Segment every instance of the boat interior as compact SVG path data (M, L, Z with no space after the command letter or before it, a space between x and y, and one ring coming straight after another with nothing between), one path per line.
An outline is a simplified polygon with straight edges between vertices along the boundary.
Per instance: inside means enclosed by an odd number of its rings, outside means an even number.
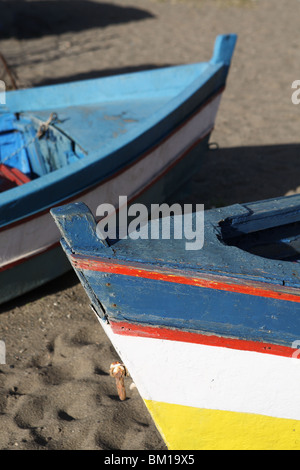
M187 96L179 97L184 90L190 90L187 95L196 92L200 86L202 73L214 73L217 67L206 63L199 63L165 68L118 76L26 90L22 90L10 93L7 111L0 113L0 164L24 174L26 178L17 181L9 172L0 170L0 192L17 185L39 177L70 164L95 152L99 153L99 149L107 154L116 149L116 137L121 139L137 128L137 123L143 127L144 123L159 113L158 118L162 116L161 111L175 98L174 110ZM32 103L35 103L36 110L32 110Z
M229 246L233 246L250 253L264 258L278 260L296 262L300 262L300 216L298 221L291 221L287 223L287 215L285 213L276 217L276 224L270 225L270 219L267 215L264 220L258 224L257 231L253 228L249 231L245 231L242 223L236 223L232 224L232 221L225 220L219 224L221 229L221 241Z
M81 157L75 153L72 142L69 138L57 130L52 124L54 117L44 122L28 115L15 114L11 113L0 116L0 192L7 190L30 181L71 163ZM42 138L47 132L47 139Z

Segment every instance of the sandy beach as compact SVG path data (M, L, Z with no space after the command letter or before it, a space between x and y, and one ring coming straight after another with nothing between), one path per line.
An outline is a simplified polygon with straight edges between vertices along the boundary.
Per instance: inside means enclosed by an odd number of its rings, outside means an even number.
M19 88L31 87L179 64L202 61L210 59L216 35L226 33L238 33L238 42L211 141L219 146L209 151L201 169L187 185L174 195L171 202L199 202L208 208L292 194L300 191L300 106L292 105L292 81L299 79L300 48L299 33L300 4L298 0L150 0L39 0L0 0L0 51L5 57ZM90 308L88 298L72 270L68 275L0 307L0 339L6 344L6 365L0 365L0 450L162 450L166 448L136 388L131 387L131 378L126 379L127 399L122 403L118 398L114 381L109 374L109 366L118 357ZM11 87L10 78L0 64L0 78Z

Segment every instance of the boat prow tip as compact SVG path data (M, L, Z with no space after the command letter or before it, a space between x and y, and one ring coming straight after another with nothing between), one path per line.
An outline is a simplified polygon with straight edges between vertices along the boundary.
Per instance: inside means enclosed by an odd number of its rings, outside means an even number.
M91 212L87 205L82 202L73 202L75 203L71 203L60 206L55 207L49 210L53 218L58 221L62 218L64 218L77 215L75 216L86 214L91 214Z
M215 64L220 63L224 63L225 66L229 67L232 59L238 36L234 33L230 34L225 34L217 36L215 43L213 54L212 58L211 58L210 62Z
M64 240L73 251L82 251L82 248L88 244L90 252L92 248L97 250L103 245L103 241L98 238L96 232L96 221L91 211L87 206L87 205L81 202L76 202L50 209L50 212Z

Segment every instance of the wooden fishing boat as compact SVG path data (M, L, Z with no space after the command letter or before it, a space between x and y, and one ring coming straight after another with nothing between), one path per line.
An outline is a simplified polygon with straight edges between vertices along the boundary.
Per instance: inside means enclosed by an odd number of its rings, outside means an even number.
M119 240L100 240L96 232L97 224L86 206L79 203L54 209L52 213L62 233L62 246L88 295L99 320L134 381L168 447L175 450L216 449L300 449L300 405L298 394L300 375L300 216L300 195L210 210L204 213L204 244L201 250L187 251L184 238L158 239L136 238L131 235ZM172 235L176 216L161 219L170 224ZM150 220L146 226L148 235L155 220Z
M59 233L49 214L49 209L59 204L77 200L86 202L93 212L102 201L116 205L119 195L127 196L129 201L161 202L190 177L197 167L208 147L208 142L224 88L236 40L236 35L224 35L217 38L212 59L208 62L171 67L105 78L10 92L6 93L6 104L0 107L0 304L65 273L70 268L59 245Z

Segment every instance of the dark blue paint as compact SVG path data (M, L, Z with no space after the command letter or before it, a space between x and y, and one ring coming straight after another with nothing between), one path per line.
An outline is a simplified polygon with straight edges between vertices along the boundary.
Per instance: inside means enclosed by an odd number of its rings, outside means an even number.
M279 300L192 286L113 274L106 275L89 271L84 271L85 282L105 307L107 317L112 320L146 324L152 326L160 326L191 331L198 331L241 339L268 342L291 346L293 341L300 338L300 304Z

